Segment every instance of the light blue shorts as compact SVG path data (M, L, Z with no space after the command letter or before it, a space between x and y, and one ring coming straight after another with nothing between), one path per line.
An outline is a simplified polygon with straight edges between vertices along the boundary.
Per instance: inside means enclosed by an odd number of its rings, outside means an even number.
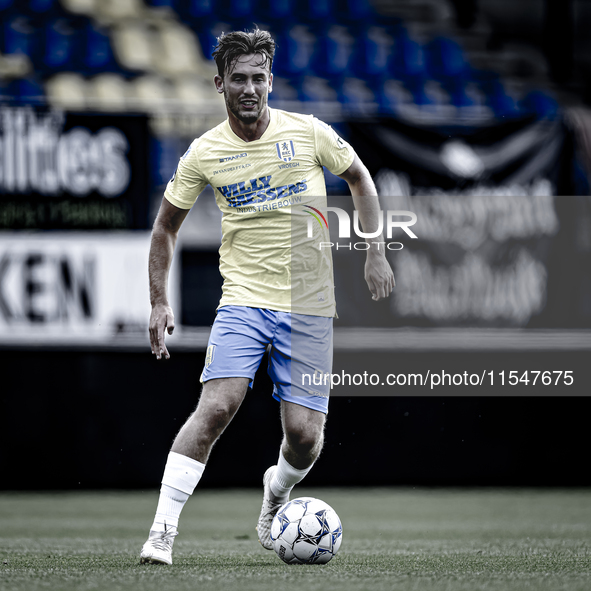
M250 388L265 351L269 350L268 373L274 384L273 396L278 400L285 400L327 414L330 389L330 376L332 369L332 318L287 313L264 309L236 306L224 306L218 310L209 339L204 367L201 377L202 383L215 378L244 377L251 379Z

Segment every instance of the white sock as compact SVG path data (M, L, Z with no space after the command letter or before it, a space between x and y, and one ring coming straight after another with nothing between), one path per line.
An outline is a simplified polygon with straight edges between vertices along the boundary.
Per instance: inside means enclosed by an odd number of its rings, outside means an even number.
M186 502L199 482L205 468L204 464L188 457L170 451L164 472L156 514L151 531L164 531L171 527L177 528L180 514Z
M308 468L301 470L296 469L286 461L281 451L280 452L277 467L270 483L270 489L276 503L281 501L286 502L293 487L303 479L311 469L313 464Z

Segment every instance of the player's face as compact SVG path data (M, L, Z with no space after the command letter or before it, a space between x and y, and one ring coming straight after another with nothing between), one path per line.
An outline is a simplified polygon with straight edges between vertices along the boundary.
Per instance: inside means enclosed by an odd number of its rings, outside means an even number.
M234 67L230 72L226 72L223 80L216 75L216 85L219 91L223 91L227 108L237 119L247 124L256 123L265 112L268 100L268 94L272 88L272 75L269 71L267 62L261 54L252 54L239 57Z

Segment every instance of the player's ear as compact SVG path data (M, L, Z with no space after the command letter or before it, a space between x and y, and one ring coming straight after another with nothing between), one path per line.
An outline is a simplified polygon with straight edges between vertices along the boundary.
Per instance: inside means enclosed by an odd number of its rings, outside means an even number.
M273 75L272 72L269 76L269 87L268 92L271 93L272 91Z
M223 83L223 79L220 75L215 75L214 78L214 83L216 87L217 92L221 94L224 92Z

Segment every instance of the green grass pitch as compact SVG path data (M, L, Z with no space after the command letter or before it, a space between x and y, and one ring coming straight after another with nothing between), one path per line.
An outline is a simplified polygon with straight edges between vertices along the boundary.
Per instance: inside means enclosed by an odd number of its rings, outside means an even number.
M0 493L0 591L74 590L143 591L221 590L242 591L414 590L419 591L510 591L514 590L551 591L591 590L591 490L477 489L313 489L300 487L296 496L319 496L335 508L343 521L344 535L341 551L327 566L284 565L273 553L260 548L254 529L260 506L261 492L250 490L197 491L183 511L171 567L139 564L139 550L145 541L157 500L157 492L30 493Z

